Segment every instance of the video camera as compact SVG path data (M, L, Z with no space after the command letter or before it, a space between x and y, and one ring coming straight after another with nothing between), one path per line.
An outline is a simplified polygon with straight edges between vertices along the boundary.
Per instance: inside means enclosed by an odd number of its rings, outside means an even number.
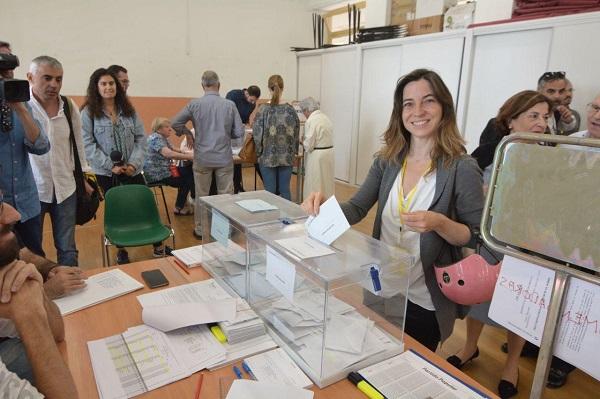
M11 79L6 79L2 78L0 81L0 100L4 100L8 102L24 102L29 101L30 97L29 84L27 80ZM0 53L0 72L12 70L19 66L20 64L17 56L12 54L6 54Z

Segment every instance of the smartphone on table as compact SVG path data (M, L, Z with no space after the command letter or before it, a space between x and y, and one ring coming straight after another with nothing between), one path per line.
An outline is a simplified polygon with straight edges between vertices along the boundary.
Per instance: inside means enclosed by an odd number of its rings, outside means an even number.
M141 275L143 279L149 288L155 288L165 286L169 284L169 282L164 275L161 270L157 269L152 269L154 270L150 270L142 272Z

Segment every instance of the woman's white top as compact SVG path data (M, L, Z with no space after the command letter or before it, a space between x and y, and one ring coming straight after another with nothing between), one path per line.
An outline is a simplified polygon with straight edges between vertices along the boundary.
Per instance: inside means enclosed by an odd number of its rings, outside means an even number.
M408 300L428 310L435 310L429 291L425 283L420 251L420 233L411 230L401 224L399 209L399 199L402 182L402 172L401 170L391 189L382 214L381 240L385 243L403 248L415 257L415 264L409 273L409 281ZM416 186L412 199L410 193L405 196L405 204L410 212L428 210L434 198L436 183L436 172L421 177Z

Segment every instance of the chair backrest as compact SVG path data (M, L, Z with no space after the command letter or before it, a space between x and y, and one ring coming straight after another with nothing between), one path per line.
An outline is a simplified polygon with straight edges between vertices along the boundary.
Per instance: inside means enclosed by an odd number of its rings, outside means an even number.
M137 227L152 225L162 225L158 210L154 199L154 195L150 189L144 185L131 184L133 185L123 185L114 187L107 191L105 198L104 227L106 231L112 228L127 228L133 230Z

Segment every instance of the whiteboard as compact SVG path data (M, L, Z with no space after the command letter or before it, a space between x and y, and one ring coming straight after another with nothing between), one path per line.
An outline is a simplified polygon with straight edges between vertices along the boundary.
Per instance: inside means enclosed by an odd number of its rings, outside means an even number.
M356 52L352 49L347 51L339 51L323 54L321 82L321 109L331 120L333 125L335 162L335 178L344 181L349 182L349 177L351 146L353 135L354 109L354 99L357 76L356 69Z
M297 100L301 100L307 97L312 97L319 101L320 100L321 82L321 54L310 56L303 56L298 58L298 93Z
M600 91L600 80L597 73L600 62L600 54L597 50L597 38L600 31L600 22L555 27L548 70L553 71L565 71L575 90L571 107L578 111L582 118L580 130L585 130L587 126L586 113L586 105L593 100Z
M473 61L470 90L466 110L466 122L463 134L467 142L468 152L472 152L478 145L480 136L489 119L496 116L499 108L509 97L523 90L536 90L537 80L546 70L547 66L552 36L552 29L543 29L476 36L474 40L473 51Z
M362 184L367 175L375 154L382 146L382 135L387 127L393 107L393 95L397 81L401 75L401 62L402 46L395 46L363 50L363 58L358 145L358 153L356 179L356 184Z

